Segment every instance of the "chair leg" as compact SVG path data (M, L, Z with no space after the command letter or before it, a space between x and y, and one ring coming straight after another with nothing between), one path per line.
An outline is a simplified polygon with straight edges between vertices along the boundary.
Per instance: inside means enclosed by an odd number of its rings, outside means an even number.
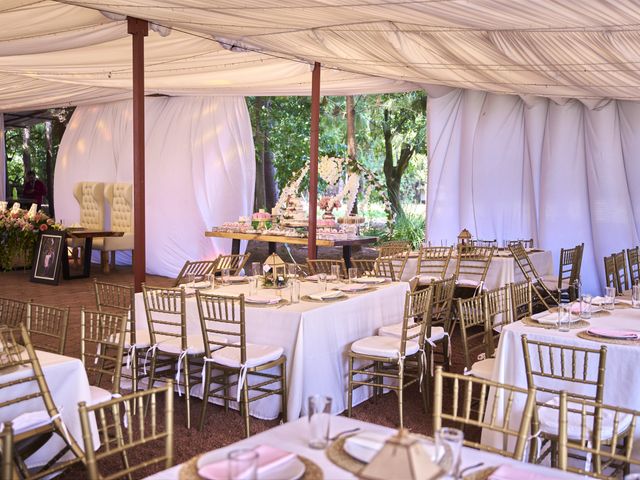
M243 384L242 391L242 398L241 400L243 408L242 407L245 426L245 438L249 438L251 434L250 431L249 406L249 398L248 393L249 389L248 385L249 381L249 375L247 375Z
M399 409L399 428L402 429L403 427L403 401L404 385L404 381L403 374L400 374L399 377L398 401Z
M229 375L227 371L225 370L223 374L224 382L225 386L224 391L225 400L224 398L224 407L225 413L228 413L229 409Z
M110 262L111 268L115 270L116 266L116 251L114 250L110 252Z
M110 272L109 271L108 252L104 250L100 251L100 260L102 272L106 274Z
M422 397L423 411L425 414L428 412L429 400L429 377L428 373L430 370L425 371L421 361L419 364L419 378L422 378L422 380L419 384L419 389L420 387ZM430 368L429 367L427 362L426 368ZM429 362L429 360L426 361Z
M286 359L281 366L281 386L282 394L281 392L282 404L282 419L285 424L288 420L288 407L287 409L288 396L286 376Z
M187 417L186 421L187 429L190 429L191 425L191 416L190 393L190 376L189 361L189 357L187 354L184 358L184 376L185 392L187 412Z
M211 364L207 362L205 365L205 376L203 380L203 403L201 409L199 428L200 431L202 431L205 422L206 414L206 410L208 402L210 390Z
M347 416L350 417L352 416L352 405L353 383L353 364L354 360L353 357L349 357L349 373L348 396L348 400L347 404L348 408L347 412Z

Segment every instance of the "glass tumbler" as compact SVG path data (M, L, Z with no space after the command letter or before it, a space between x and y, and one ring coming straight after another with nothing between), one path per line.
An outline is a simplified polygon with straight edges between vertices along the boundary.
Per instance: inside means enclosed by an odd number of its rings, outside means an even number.
M352 267L348 269L348 279L349 283L353 283L358 277L358 272L357 268L353 267Z
M230 283L230 269L222 269L221 273L222 283L224 285L229 285Z
M229 469L228 471L230 480L257 480L258 453L254 450L248 449L239 449L231 451L228 455Z
M193 288L194 288L195 284L195 273L188 273L187 276L188 281L188 285Z
M259 262L252 262L251 267L252 276L257 277L262 275L262 264Z
M318 282L321 288L321 292L327 291L327 274L325 273L319 273L317 277L318 278Z
M439 429L436 433L435 441L436 445L436 455L439 455L442 450L443 454L443 460L440 464L448 478L457 479L459 468L461 461L461 454L464 436L462 431L458 429L444 427Z
M615 306L615 302L616 290L614 287L605 287L605 295L603 304L603 308L606 310L613 310Z
M341 279L341 267L338 265L332 265L331 268L331 272L332 282L338 283Z
M632 308L636 309L640 308L640 285L633 285L632 287L632 291L631 304Z
M294 278L290 280L290 302L293 303L299 303L300 301L300 296L301 284L300 280Z
M566 332L570 331L571 318L572 314L572 305L569 303L565 304L560 304L558 307L558 320L557 322L558 326L558 330L562 332Z
M592 314L592 296L588 294L583 294L580 300L580 318L585 319L590 319Z
M322 449L328 445L329 437L331 412L332 398L328 396L320 395L313 395L308 398L309 437L309 448Z

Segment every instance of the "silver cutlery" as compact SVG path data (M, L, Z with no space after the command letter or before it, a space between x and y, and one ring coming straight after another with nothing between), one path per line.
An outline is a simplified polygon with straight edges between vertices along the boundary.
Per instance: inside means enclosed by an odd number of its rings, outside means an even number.
M361 430L359 427L358 428L354 428L347 430L341 432L329 438L330 441L334 441L343 436L350 433L354 433Z

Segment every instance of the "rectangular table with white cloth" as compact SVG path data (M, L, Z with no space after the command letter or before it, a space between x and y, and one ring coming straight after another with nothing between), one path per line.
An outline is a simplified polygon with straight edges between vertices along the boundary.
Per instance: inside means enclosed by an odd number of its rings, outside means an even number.
M83 449L82 434L78 409L78 403L82 401L89 402L91 397L88 379L83 364L79 359L42 351L37 351L37 355L53 400L69 433ZM39 398L0 408L0 422L11 421L19 415L29 412L45 410L45 406L40 398ZM46 464L54 454L58 453L64 445L63 441L56 435L28 460L28 466L37 466ZM37 391L37 386L35 382L28 382L7 388L2 392L5 398L16 397ZM0 381L4 383L33 375L33 370L22 367L2 375ZM99 446L100 442L95 421L92 417L93 442Z
M280 306L254 306L246 303L246 322L247 342L282 347L287 358L288 402L287 406L289 418L294 419L306 413L305 399L312 394L323 394L333 397L333 410L335 414L345 410L348 372L347 353L351 343L366 336L375 335L380 327L401 322L403 317L405 294L410 287L405 281L375 285L371 291L348 295L344 300L320 303L308 301ZM280 398L274 395L251 403L250 414L258 418L273 419L278 417L280 410ZM187 329L189 335L202 335L195 296L187 297ZM238 284L204 290L203 292L228 295L249 294L249 284ZM136 322L138 328L147 328L143 297L140 292L136 297ZM301 282L301 296L309 295L320 291L322 287L315 282ZM365 400L370 393L364 388L355 390L354 405ZM283 292L273 289L260 289L258 294L275 297ZM201 383L192 388L192 395L201 395ZM234 386L231 393L235 394Z
M198 466L225 459L230 451L245 448L255 448L261 445L273 446L307 458L313 462L322 469L324 478L333 480L342 479L349 480L357 478L354 474L334 464L321 449L312 449L307 446L309 435L307 418L302 418L296 421L284 424L228 446L202 455L198 461ZM513 467L522 475L527 473L536 474L539 478L562 479L576 479L584 477L537 465L522 463L499 455L462 447L461 471L467 467L478 466L467 471L464 475L469 475L491 467L506 465ZM330 437L334 436L346 431L358 429L358 433L365 432L373 432L392 436L396 431L390 428L340 416L331 417ZM183 465L178 465L149 477L148 480L178 480ZM277 476L283 480L288 478Z
M524 277L520 269L509 251L499 250L493 256L487 272L485 283L487 289L489 290L501 287L507 284L511 283L524 281ZM553 275L553 259L551 251L533 250L529 252L529 257L540 277L548 277ZM413 253L409 258L406 264L402 277L402 281L408 281L416 275L418 262L418 253ZM455 275L457 258L454 253L448 266L446 276ZM463 274L461 278L465 278Z

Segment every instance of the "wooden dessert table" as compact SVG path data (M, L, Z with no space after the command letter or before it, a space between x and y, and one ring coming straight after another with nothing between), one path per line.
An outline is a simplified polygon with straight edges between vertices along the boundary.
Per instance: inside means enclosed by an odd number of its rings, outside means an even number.
M206 231L204 236L209 237L225 238L232 239L232 254L240 254L240 240L250 240L264 242L268 242L269 246L269 253L275 253L277 243L303 245L307 245L308 241L307 237L289 237L284 235L232 232L210 231ZM377 237L366 237L362 236L354 239L335 240L317 239L316 243L317 247L343 247L343 256L348 269L351 265L351 255L353 246L358 246L372 244L377 241Z
M90 277L93 238L106 237L120 237L124 235L124 232L114 231L92 230L81 228L74 228L72 227L65 230L68 237L72 238L85 239L83 265L83 270L81 274L74 275L70 275L68 255L62 255L62 270L64 280L69 280L82 278L86 278Z

